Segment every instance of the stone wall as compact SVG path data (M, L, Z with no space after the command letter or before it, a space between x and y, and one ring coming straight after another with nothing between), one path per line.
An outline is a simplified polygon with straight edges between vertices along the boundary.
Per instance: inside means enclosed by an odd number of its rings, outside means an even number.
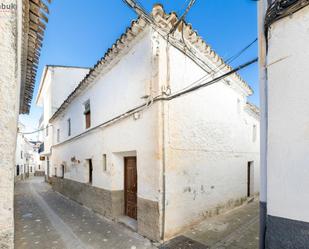
M159 203L155 201L147 200L142 198L138 198L138 209L137 213L138 217L138 233L145 236L150 239L156 241L160 241L160 232L159 207Z
M45 172L43 171L35 171L34 176L45 176Z
M93 186L89 184L82 183L75 181L67 179L56 177L51 178L51 183L54 190L87 207L98 213L103 215L108 218L113 219L123 214L124 199L124 195L123 191L112 191L99 188Z
M14 227L13 208L14 184L14 174L16 137L18 112L19 106L19 88L20 88L17 77L17 24L17 10L12 10L8 11L0 10L0 95L0 132L1 136L0 145L0 249L13 248ZM3 0L2 4L16 4L17 0Z

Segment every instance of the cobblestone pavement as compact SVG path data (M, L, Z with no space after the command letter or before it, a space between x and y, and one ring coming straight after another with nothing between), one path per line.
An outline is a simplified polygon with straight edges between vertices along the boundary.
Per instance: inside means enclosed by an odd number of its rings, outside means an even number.
M43 178L39 178L35 177L30 180L18 182L15 187L15 248L20 249L91 249L99 248L114 249L148 249L155 248L148 240L124 227L95 214L91 211L51 190L50 186L43 182Z

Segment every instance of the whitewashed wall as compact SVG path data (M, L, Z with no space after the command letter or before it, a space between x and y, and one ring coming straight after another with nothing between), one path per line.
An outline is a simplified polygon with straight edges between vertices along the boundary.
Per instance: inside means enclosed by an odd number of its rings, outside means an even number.
M259 192L259 118L246 108L247 94L233 79L229 79L231 86L221 82L182 96L166 103L166 182L166 236L172 235L182 228L208 216L210 211L214 211L217 207L222 207L229 201L247 197L247 167L248 161L254 161L254 192ZM188 58L174 48L170 48L169 60L170 64L170 85L172 93L180 90L207 74ZM253 139L253 125L256 125L256 140Z
M41 127L46 128L49 124L49 120L62 103L75 88L85 76L88 73L89 69L85 68L70 67L56 66L46 66L44 70L40 84L38 96L36 101L38 106L42 106L44 115L43 120ZM43 130L44 152L41 154L50 154L50 149L54 142L53 139L53 132L54 128L51 126L49 126L48 131L48 136L46 136L46 130ZM46 167L46 160L44 165Z
M131 117L104 128L99 129L66 143L62 143L69 138L67 120L71 118L71 138L85 131L84 103L90 98L91 112L91 127L96 126L113 118L145 102L142 97L148 94L152 76L151 71L152 50L149 31L139 37L128 53L115 62L114 67L101 75L84 93L76 98L70 105L63 115L54 122L54 131L60 128L60 144L53 147L52 168L58 167L57 172L61 172L61 165L64 161L68 170L65 174L66 178L82 182L88 182L88 169L86 159L92 159L93 169L93 186L99 187L110 190L123 190L123 156L137 155L138 183L138 196L150 200L158 200L159 176L159 165L157 137L158 130L157 115L158 111L156 105L141 114L141 119L135 120ZM107 171L103 172L103 154L107 154ZM71 163L72 156L81 163ZM54 141L56 141L57 132L54 132Z
M309 169L308 165L309 143L309 131L308 127L309 121L309 100L308 93L309 87L308 82L309 74L308 67L309 49L308 45L309 41L309 6L286 18L282 19L272 25L269 36L268 62L268 129L267 188L267 211L269 215L291 219L309 222L309 194L307 190L309 187Z
M254 161L254 193L259 191L259 121L257 116L246 108L247 95L250 91L241 87L230 78L232 87L224 83L219 83L163 104L158 102L142 112L139 119L128 118L104 128L99 129L80 136L85 130L84 103L90 98L91 112L91 127L94 127L145 102L141 97L150 93L155 96L159 93L159 89L170 87L173 94L202 76L204 72L191 61L172 48L168 57L166 58L164 41L156 38L156 33L146 32L145 36L136 43L124 57L117 61L68 106L69 107L53 123L53 130L52 169L57 168L58 176L61 176L61 164L66 165L65 178L87 183L88 179L87 159L92 159L93 169L93 186L111 190L123 190L123 156L137 155L138 181L138 196L149 200L162 201L162 166L164 159L166 166L166 236L172 235L181 228L207 216L207 211L224 204L228 201L247 197L247 161ZM103 154L107 154L107 171L103 172ZM68 136L68 125L66 121L71 118L71 137ZM253 125L256 125L256 140L253 141ZM60 129L60 140L58 143L56 130Z

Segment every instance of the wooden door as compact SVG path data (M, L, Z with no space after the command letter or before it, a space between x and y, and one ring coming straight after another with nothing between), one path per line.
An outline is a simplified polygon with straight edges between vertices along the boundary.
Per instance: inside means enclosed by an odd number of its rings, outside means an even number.
M89 173L89 181L90 185L92 182L93 171L92 160L90 159L88 159Z
M136 161L136 157L125 157L124 161L124 183L125 203L125 215L126 215L134 219L137 219L137 172Z
M248 162L247 167L247 197L248 197L252 196L253 192L253 176L254 170L253 165L253 161L249 161L251 162Z

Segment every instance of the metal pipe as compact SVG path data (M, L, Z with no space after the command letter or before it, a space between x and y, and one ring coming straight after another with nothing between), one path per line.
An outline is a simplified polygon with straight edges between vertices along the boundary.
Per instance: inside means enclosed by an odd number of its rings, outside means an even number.
M267 202L267 152L268 118L268 104L267 93L268 95L267 86L267 70L266 63L267 57L266 40L264 26L265 15L268 5L267 0L259 1L258 8L258 17L259 39L259 71L260 93L260 115L261 119L260 126L260 220L259 243L259 249L265 249L265 236L266 232Z

